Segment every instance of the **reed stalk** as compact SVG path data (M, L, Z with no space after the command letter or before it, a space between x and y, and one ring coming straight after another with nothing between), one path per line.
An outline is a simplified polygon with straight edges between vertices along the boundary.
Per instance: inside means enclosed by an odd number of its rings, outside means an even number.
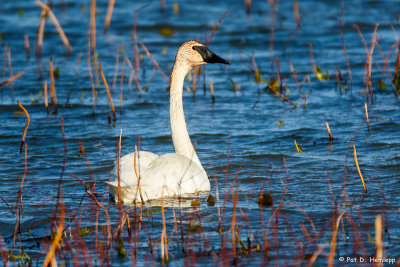
M92 70L91 65L91 40L91 27L89 24L88 31L88 36L87 34L88 42L87 61L89 73L90 78L91 82L92 96L92 100L93 114L95 113L96 97L96 92L94 86L94 82Z
M96 12L96 0L92 0L91 2L90 15L90 32L91 32L90 36L91 44L90 48L92 53L95 51L96 45L96 18L95 20Z
M42 9L41 12L40 16L40 20L38 28L37 43L36 42L35 53L37 58L40 58L42 54L42 50L44 33L45 23L46 19L46 15L47 13L45 9Z
M50 77L51 81L50 90L50 97L52 105L53 110L52 111L55 115L57 112L57 99L55 85L54 77L53 64L52 57L50 57L49 67L50 69Z
M382 234L383 224L381 215L377 215L375 221L375 237L376 255L376 259L383 259L383 236ZM383 266L383 263L378 261L376 266L381 267Z
M334 139L334 137L333 137L328 123L327 120L325 124L329 137L330 141L333 141Z
M332 235L331 242L330 253L328 259L328 267L332 267L334 262L334 257L336 248L337 238L337 234L340 222L343 216L347 211L348 210L344 210L339 216L332 226Z
M22 137L21 143L20 146L20 153L22 153L22 149L25 142L26 135L30 122L30 117L28 112L25 107L24 108L18 99L17 101L18 105L23 111L27 118L27 120Z
M114 6L115 2L115 0L109 0L108 6L107 9L106 17L104 25L104 33L107 33L108 29L110 25L111 20Z
M4 86L4 85L9 83L12 82L20 77L24 74L24 72L20 72L8 78L0 83L0 87Z
M47 80L45 80L44 83L44 102L47 114L47 115L49 114L48 103L48 91Z
M371 135L370 131L369 120L368 112L367 103L364 104L365 112L366 119L368 130L369 135Z
M68 39L65 34L57 19L54 14L50 8L50 7L43 3L38 0L36 0L36 4L38 5L47 13L49 17L52 21L55 27L59 34L61 39L69 54L72 54L72 50L69 42Z
M101 77L103 82L105 86L106 91L110 104L114 119L115 122L116 120L116 115L115 110L111 96L107 81L106 80L105 76L104 76L102 68L102 64L101 63L99 64Z
M341 14L339 17L339 22L340 32L341 36L342 44L343 49L346 60L347 69L349 74L350 84L350 89L352 93L352 90L353 82L352 77L351 70L349 61L345 46L343 33L342 20L344 9L344 2L342 2L341 10Z
M57 227L57 232L52 242L49 250L48 251L44 261L42 265L43 267L47 267L51 262L51 266L57 266L56 260L55 257L55 252L58 247L60 242L62 238L63 229L65 220L65 208L63 203L61 203L60 208L60 218L59 223Z
M212 103L215 103L215 101L214 88L213 83L211 79L209 79L210 92L211 94Z
M141 42L140 43L140 44L148 57L152 60L153 64L159 71L166 81L169 82L169 78L168 77L160 67L156 60L154 58L151 54L147 49L145 45Z
M30 56L30 48L29 37L26 33L24 36L24 44L27 55L27 58L31 57Z
M357 170L362 182L365 193L367 193L367 191L363 177L360 170L357 158L356 149L355 145L353 143L354 157L354 158Z

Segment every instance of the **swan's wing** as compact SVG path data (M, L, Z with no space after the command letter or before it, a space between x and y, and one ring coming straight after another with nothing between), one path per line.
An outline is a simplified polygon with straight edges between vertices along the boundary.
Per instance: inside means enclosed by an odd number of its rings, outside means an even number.
M135 159L134 158L135 152L123 156L120 160L120 186L129 186L137 184L137 178L135 173L134 164ZM151 162L158 158L158 155L151 152L145 151L139 151L136 156L136 169L138 173L144 173L148 168ZM113 169L113 173L114 181L108 184L118 186L118 174L117 163Z
M203 168L199 166L195 163L182 155L174 153L169 154L166 154L159 157L150 164L148 169L141 176L141 180L140 180L143 198L152 199L156 199L167 196L178 196L186 194L191 194L202 191L210 191L210 184L206 173Z

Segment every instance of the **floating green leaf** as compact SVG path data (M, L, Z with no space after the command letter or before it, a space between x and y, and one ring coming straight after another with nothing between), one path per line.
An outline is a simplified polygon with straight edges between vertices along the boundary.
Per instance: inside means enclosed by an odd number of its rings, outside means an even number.
M19 8L21 9L18 9L18 13L19 17L23 17L24 13L23 9Z
M321 69L316 66L314 67L316 68L314 68L317 80L326 80L326 76L325 75L321 70Z
M165 37L170 37L174 35L174 31L170 28L166 27L164 29L163 27L160 31L160 34Z
M59 71L60 73L59 67L56 67L53 72L53 73L55 77L55 78L59 78L60 76L59 75Z
M234 93L235 92L237 91L237 87L235 82L232 80L234 79L228 78L230 81L232 85L232 89Z
M188 228L188 232L201 232L202 228L202 227L198 225L194 222L193 221L189 224Z
M379 89L384 90L388 89L387 88L387 86L382 79L378 79L377 81L378 83Z
M261 74L259 70L257 69L254 73L254 78L257 83L264 82L262 83L267 83L261 76Z
M280 126L284 126L284 122L282 120L278 120L278 121L277 125Z
M86 236L89 232L88 228L86 226L85 228L81 228L78 233L79 237L81 237Z
M161 54L163 55L161 56L166 56L167 52L167 46L164 46Z
M124 248L124 244L122 239L121 237L118 241L118 245L116 247L117 254L119 258L124 258L128 256L128 255L125 249Z

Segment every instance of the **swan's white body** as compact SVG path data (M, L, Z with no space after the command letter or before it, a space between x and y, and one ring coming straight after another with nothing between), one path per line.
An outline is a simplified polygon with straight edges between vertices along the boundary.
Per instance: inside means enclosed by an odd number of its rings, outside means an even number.
M139 178L135 172L135 153L128 154L120 159L119 186L118 185L118 163L114 168L113 174L115 179L110 185L111 193L117 202L119 194L121 199L124 203L135 202L139 202L166 197L178 197L183 195L201 192L206 192L210 190L210 183L207 175L195 151L190 139L187 129L184 115L182 99L184 79L186 75L193 67L207 63L223 63L228 64L228 62L218 57L198 42L192 41L187 41L178 50L171 76L170 87L170 117L171 133L176 153L171 153L160 156L150 152L144 151L139 151L136 155L136 168Z

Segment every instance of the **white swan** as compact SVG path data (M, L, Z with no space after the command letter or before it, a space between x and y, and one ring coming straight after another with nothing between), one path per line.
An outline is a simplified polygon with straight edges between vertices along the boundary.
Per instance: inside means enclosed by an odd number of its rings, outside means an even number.
M119 198L125 203L134 202L141 202L154 199L159 199L163 197L178 197L187 194L191 194L199 192L208 192L210 189L210 183L207 175L196 153L192 144L187 130L183 108L182 98L184 78L193 67L209 63L218 63L229 64L229 62L216 55L201 43L194 41L187 41L178 48L173 69L171 74L170 85L170 119L171 131L175 152L159 156L153 153L145 151L137 152L135 160L135 153L128 154L120 159L119 186L118 185L118 165L115 166L113 172L115 180L109 183L112 194L117 202Z

